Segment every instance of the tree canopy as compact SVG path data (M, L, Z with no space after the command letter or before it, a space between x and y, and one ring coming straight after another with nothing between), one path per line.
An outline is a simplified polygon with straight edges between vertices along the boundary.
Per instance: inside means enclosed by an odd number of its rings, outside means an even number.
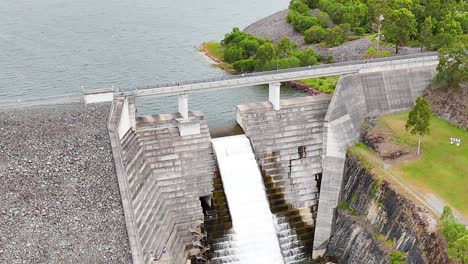
M392 43L396 45L396 53L398 53L400 47L408 43L411 38L416 35L416 20L414 14L406 8L402 8L391 11L386 19L385 18L384 29L385 39Z
M468 36L464 35L459 37L448 46L440 49L439 58L439 63L437 67L438 72L434 80L434 84L439 87L444 88L456 88L460 87L460 83L464 82L468 82Z
M419 134L418 149L418 156L420 153L420 138L425 135L429 133L430 119L432 114L427 101L424 97L418 97L415 105L409 113L407 122L405 126L406 130L409 130L412 135Z

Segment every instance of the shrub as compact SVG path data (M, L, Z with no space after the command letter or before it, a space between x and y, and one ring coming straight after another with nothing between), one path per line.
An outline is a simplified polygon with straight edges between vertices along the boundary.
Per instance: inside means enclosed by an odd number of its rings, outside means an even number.
M390 263L393 264L406 264L406 261L407 253L405 253L401 251L397 250L393 250L390 255Z
M320 12L317 16L318 21L321 26L325 28L331 28L333 25L333 23L331 19L327 13L325 12Z
M289 9L289 10L293 10L301 14L306 15L310 15L310 9L306 4L299 0L293 0L290 2Z
M304 38L306 43L318 43L322 42L326 38L328 34L327 30L317 25L318 26L314 26L304 32Z
M316 17L313 17L305 15L300 14L295 11L290 11L288 15L288 22L292 24L294 30L299 32L302 33L313 26L318 24L318 21Z
M303 66L314 65L318 63L317 55L314 50L313 48L309 48L306 50L297 52L295 55L300 61L300 66Z
M369 47L363 56L362 59L371 59L376 58L387 57L391 56L391 52L387 50L376 50L378 49L374 46L370 46L372 47Z
M464 225L456 221L451 209L449 206L445 206L442 214L440 218L443 223L443 233L448 245L448 255L450 259L466 263L468 262L468 254L466 254L468 251L468 231Z
M246 59L238 61L237 61L233 64L233 68L238 72L250 72L255 70L255 60L252 58L248 58L250 59Z
M327 32L328 33L325 37L325 41L328 46L335 46L343 44L347 40L347 36L346 32L339 26L334 27L334 28Z

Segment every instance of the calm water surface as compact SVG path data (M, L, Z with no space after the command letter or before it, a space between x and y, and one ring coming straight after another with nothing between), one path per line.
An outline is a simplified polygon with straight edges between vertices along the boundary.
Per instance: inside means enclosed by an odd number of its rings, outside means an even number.
M242 28L257 20L287 7L289 0L240 0L236 1L218 0L191 1L187 0L79 0L1 0L0 8L0 100L16 100L20 98L42 97L62 95L79 95L82 85L90 89L113 86L125 88L158 83L217 77L226 74L211 65L196 49L202 42L209 40L219 40L235 26ZM210 125L222 125L234 122L236 104L267 100L266 88L251 87L240 89L198 94L190 97L190 110L199 110L205 112ZM139 113L144 114L177 111L177 99L171 97L159 99L139 99ZM282 89L285 97L298 96L298 92Z

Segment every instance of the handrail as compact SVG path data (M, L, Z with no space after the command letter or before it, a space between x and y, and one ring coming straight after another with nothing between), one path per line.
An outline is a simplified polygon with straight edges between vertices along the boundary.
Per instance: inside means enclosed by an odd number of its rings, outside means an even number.
M351 74L365 72L384 71L401 68L400 65L410 64L405 67L411 67L411 65L420 63L424 66L434 66L438 60L437 53L425 53L423 54L393 57L391 59L385 58L328 64L310 66L304 67L244 74L225 77L190 81L176 82L138 87L131 90L124 90L114 95L121 96L166 96L215 90L235 88L256 85L260 85L275 82L280 82L314 77Z

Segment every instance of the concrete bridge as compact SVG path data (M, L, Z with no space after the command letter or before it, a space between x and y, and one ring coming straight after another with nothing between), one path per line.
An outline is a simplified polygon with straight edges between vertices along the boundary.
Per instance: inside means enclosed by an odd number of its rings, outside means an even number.
M295 263L309 257L313 248L314 257L323 254L332 231L334 210L339 201L344 163L347 148L358 141L361 127L365 117L405 110L412 106L433 78L438 60L436 52L419 55L334 64L241 75L218 79L142 87L134 90L118 91L102 90L85 94L85 103L114 100L108 125L123 203L134 263L147 263L154 261L161 263L166 259L171 259L175 263L182 263L190 255L203 259L200 252L206 252L207 247L199 239L204 231L193 233L204 221L211 248L210 257L213 263L220 263L233 258L229 243L229 217L211 145L211 136L202 113L189 111L188 100L189 93L264 84L269 84L269 102L264 102L237 106L237 122L251 141L262 172L271 209L278 219L278 232L282 253L287 263ZM342 75L333 95L312 96L283 100L279 96L280 82L330 75ZM179 113L140 117L136 116L135 97L179 95Z

